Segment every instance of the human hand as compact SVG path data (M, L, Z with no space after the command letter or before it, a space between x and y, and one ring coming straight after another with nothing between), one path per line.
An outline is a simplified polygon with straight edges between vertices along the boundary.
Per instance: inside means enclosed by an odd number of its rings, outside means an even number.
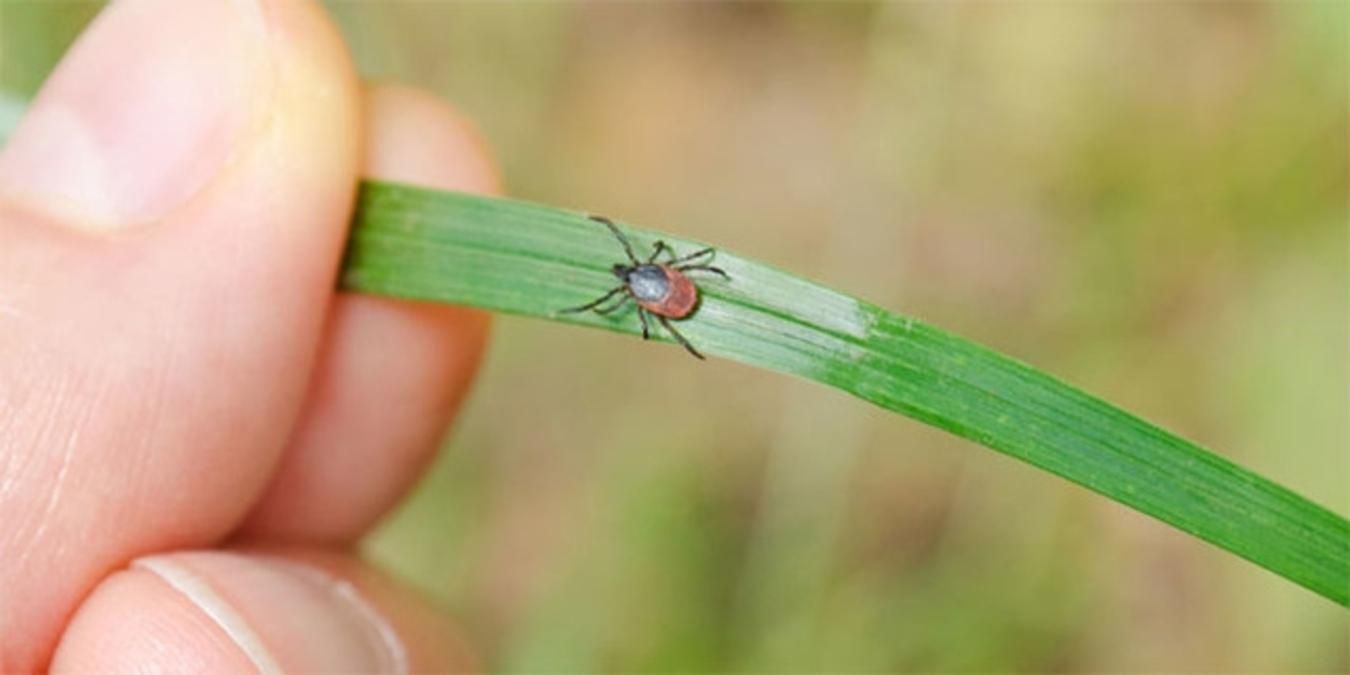
M450 623L414 594L401 590L358 560L352 544L404 493L431 456L472 379L486 339L488 316L464 309L334 293L334 282L358 176L368 175L450 189L493 193L497 185L492 165L466 124L430 97L406 88L360 85L338 36L314 1L114 2L90 27L54 73L0 157L0 672L127 669L196 672L300 670L446 670L470 665Z

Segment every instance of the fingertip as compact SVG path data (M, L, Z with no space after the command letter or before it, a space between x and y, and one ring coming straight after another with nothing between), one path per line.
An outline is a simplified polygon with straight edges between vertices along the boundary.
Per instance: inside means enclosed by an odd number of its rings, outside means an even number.
M61 640L51 667L53 672L118 672L128 670L151 672L463 672L475 664L454 623L422 599L347 556L313 551L278 554L255 552L190 552L161 555L138 560L130 570L116 573L100 584L79 610Z
M115 573L98 585L76 612L61 638L50 666L50 672L120 672L138 664L164 672L249 672L257 667L212 618L180 593L147 570L131 569Z
M478 672L482 664L463 627L456 623L442 608L431 602L424 596L364 562L351 556L315 549L286 551L285 555L297 562L312 567L333 578L346 580L377 611L399 640L412 671Z
M240 530L240 536L258 540L339 544L356 539L401 497L433 455L447 426L467 394L486 347L490 324L488 314L463 307L345 294L335 304L333 320L302 421L269 489Z
M470 120L445 102L426 91L398 83L371 83L365 88L366 114L369 141L365 169L368 175L379 179L482 194L497 194L501 192L500 173L480 132Z

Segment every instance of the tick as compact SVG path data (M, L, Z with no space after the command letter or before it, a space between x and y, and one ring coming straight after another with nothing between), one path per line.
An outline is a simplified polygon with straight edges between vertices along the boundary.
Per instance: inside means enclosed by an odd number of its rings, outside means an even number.
M699 298L698 286L686 276L686 272L709 272L731 280L726 272L709 264L715 254L714 248L705 248L679 258L664 241L657 241L650 256L643 262L638 259L629 241L613 222L607 218L591 215L589 219L606 225L622 246L631 264L615 263L611 271L622 283L594 301L577 307L561 310L562 314L593 310L604 316L626 306L630 299L637 305L637 313L641 322L643 340L649 339L650 332L648 315L653 317L691 354L700 359L706 358L674 328L670 321L687 318L696 308ZM662 253L666 254L666 263L656 262ZM617 301L610 303L617 296Z

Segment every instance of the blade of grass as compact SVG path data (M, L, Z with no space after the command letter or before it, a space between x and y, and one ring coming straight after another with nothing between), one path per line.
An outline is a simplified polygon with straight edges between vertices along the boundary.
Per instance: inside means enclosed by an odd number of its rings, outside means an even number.
M1105 495L1245 558L1343 605L1350 603L1350 523L1335 514L1227 460L1026 365L911 318L900 316L748 259L720 251L716 261L733 279L701 283L705 298L695 315L679 328L703 352L818 381L1020 459ZM362 187L341 280L342 287L355 291L448 302L634 334L641 333L635 314L559 314L558 309L583 304L616 285L609 271L619 249L609 233L583 214L515 201L433 191L389 183L365 182ZM634 242L649 247L657 235L623 226ZM663 239L683 252L703 245L662 234Z

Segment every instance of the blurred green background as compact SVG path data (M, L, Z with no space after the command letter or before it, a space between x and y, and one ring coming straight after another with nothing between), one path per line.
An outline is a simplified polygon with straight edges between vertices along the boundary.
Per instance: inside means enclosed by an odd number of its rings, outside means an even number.
M1350 5L1343 2L586 3L329 2L364 74L433 89L474 118L499 157L511 195L600 213L714 242L960 333L1025 360L1199 442L1339 512L1350 515L1350 326L1348 248ZM814 385L614 335L503 316L477 390L429 477L368 542L369 554L449 606L498 671L1350 671L1350 618L1332 603L1146 517L1007 458ZM29 96L98 5L0 0L0 88Z

